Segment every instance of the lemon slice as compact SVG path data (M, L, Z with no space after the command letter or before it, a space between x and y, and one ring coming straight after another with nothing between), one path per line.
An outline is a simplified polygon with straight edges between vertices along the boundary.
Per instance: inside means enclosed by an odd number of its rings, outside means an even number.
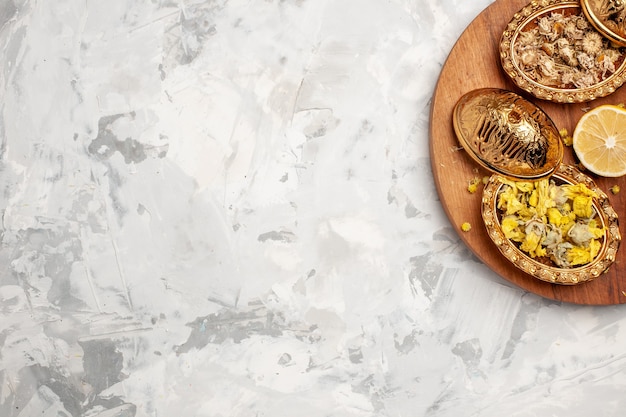
M601 105L585 113L578 122L573 133L573 149L582 164L590 171L598 175L606 177L618 177L626 174L626 109L613 105Z

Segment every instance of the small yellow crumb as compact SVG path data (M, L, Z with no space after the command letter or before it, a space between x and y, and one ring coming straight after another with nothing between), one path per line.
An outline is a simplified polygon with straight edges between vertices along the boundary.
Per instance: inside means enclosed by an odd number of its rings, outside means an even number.
M488 176L484 176L482 179L483 185L486 185L488 182L490 177Z
M471 224L468 222L464 222L461 226L461 230L465 232L467 232L471 230Z
M479 183L480 184L482 180L483 179L476 177L474 177L474 178L470 180L467 188L469 192L473 194L474 193L477 191Z
M617 185L615 185L610 188L611 193L615 195L616 193L617 195L620 191L620 187Z
M617 107L626 108L625 104L623 103L620 103L616 104Z
M571 135L570 137L568 130L565 128L563 128L559 130L559 132L560 136L565 146L571 146L573 142L573 139Z

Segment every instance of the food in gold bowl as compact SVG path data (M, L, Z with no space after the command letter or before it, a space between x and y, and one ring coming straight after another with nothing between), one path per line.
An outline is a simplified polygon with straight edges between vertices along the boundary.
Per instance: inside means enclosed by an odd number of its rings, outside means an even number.
M571 166L561 165L552 177L534 181L515 181L496 174L492 176L484 189L482 203L482 215L490 237L502 254L518 268L543 281L560 284L578 284L598 278L614 262L621 238L618 226L618 217L604 192L598 188L590 178Z
M621 238L618 226L618 217L606 194L598 188L592 179L572 166L562 164L563 146L558 130L549 117L537 106L513 92L491 88L481 88L466 93L458 101L453 112L453 124L458 140L471 158L492 173L483 190L481 211L488 235L500 251L514 266L531 275L546 282L570 285L589 281L601 275L614 262Z
M579 1L563 0L545 0L532 2L515 15L504 31L500 43L500 56L503 69L517 86L541 99L564 103L585 102L610 94L622 85L625 79L626 63L626 50L617 45L596 29L584 14Z

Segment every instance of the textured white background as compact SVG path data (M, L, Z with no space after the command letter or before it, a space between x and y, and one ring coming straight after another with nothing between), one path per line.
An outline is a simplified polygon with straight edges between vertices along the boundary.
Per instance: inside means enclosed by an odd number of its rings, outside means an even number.
M0 415L4 417L152 417L189 416L231 417L482 416L622 416L626 409L626 311L623 306L600 308L559 304L516 289L478 262L457 238L441 208L430 171L428 139L430 100L440 70L457 37L490 0L0 0L0 237Z

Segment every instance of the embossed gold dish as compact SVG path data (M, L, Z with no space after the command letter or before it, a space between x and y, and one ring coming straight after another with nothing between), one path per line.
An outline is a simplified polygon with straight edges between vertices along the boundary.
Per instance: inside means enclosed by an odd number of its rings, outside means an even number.
M559 132L550 118L537 106L515 93L506 90L490 88L481 88L466 93L458 101L453 111L453 125L458 140L474 161L493 173L483 191L481 213L489 236L503 256L515 266L531 276L547 282L569 285L587 282L601 275L615 260L621 239L618 224L618 217L604 192L598 188L590 178L573 167L562 164L563 147ZM559 267L545 260L536 260L520 249L519 245L506 237L501 224L502 214L497 207L499 191L506 181L536 181L547 178L556 182L575 185L583 183L598 196L593 201L593 208L605 232L601 240L601 248L591 262L575 267Z
M619 45L626 46L626 2L623 0L581 0L581 4L583 12L587 18L595 28L607 38Z
M606 194L596 186L592 179L571 166L561 165L552 177L558 182L570 184L584 183L587 187L596 193L598 197L593 203L593 208L606 232L599 252L591 262L577 267L565 268L557 267L552 264L544 263L530 257L509 239L505 237L501 224L502 216L497 207L498 194L504 184L502 175L492 175L484 189L481 209L484 222L489 236L501 253L514 265L526 273L543 281L559 284L570 285L578 284L590 281L598 277L608 269L615 261L621 238L618 225L618 217L611 205Z
M619 35L611 35L611 31L599 31L603 21L608 25L610 14L606 14L611 8L596 6L601 3L621 4L624 0L592 0L583 2L568 0L534 0L514 15L502 34L499 48L501 65L505 72L518 87L540 99L563 103L587 102L611 94L626 81L626 49L614 44ZM568 34L567 41L572 44L564 44L566 38L540 40L541 47L535 51L541 56L536 58L526 47L520 51L519 43L533 37L536 32L546 28L539 25L546 16L581 17L586 25L584 33L593 35L584 50L579 35L570 35L565 23L556 22L548 35L553 37ZM604 50L595 55L591 52L594 42L601 38ZM566 76L560 75L570 65ZM573 31L580 30L574 27Z
M471 91L463 96L457 103L453 112L453 125L459 141L471 157L482 166L491 171L510 177L522 179L537 179L549 176L555 171L561 162L563 154L563 146L558 130L552 121L539 107L515 93L501 89L485 88Z

